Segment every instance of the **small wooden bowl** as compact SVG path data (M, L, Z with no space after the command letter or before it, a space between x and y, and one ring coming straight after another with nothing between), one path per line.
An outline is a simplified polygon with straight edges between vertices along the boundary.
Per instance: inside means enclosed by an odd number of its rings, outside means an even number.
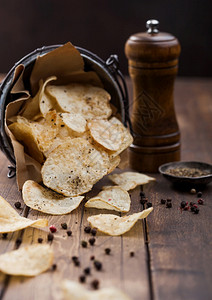
M159 167L159 171L162 175L173 183L179 185L185 185L192 186L205 185L211 182L212 180L212 165L206 163L200 162L190 161L184 162L173 162L164 164ZM202 171L205 171L209 173L208 175L204 175L197 177L195 177L179 176L167 173L168 170L172 169L176 169L177 168L194 168L198 169Z

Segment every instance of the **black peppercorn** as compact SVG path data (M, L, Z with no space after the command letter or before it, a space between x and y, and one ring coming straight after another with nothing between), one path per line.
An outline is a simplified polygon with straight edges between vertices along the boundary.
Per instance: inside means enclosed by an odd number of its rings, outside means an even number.
M61 225L62 229L66 230L67 228L67 224L65 223L61 223Z
M166 200L165 199L161 199L161 204L165 204L166 202Z
M202 192L200 190L197 194L197 197L200 198L202 197Z
M16 203L15 201L15 207L18 209L22 208L21 207L21 202L17 201Z
M84 229L85 233L90 233L91 231L91 227L90 226L86 226Z
M141 200L140 198L140 203L144 205L146 202L147 204L148 198L142 198Z
M82 242L81 240L81 244L83 248L86 248L87 246L87 242L83 240Z
M91 284L92 288L96 289L95 290L99 288L99 280L96 279L92 281Z
M110 248L106 248L105 250L105 254L109 255L111 253L111 249Z
M92 255L90 258L90 260L94 260L95 258L96 257Z
M21 238L17 238L16 241L16 246L19 247L21 245L22 241L22 239Z
M91 274L90 273L90 267L88 267L84 269L84 273L87 275Z
M71 236L72 235L72 231L70 230L68 230L67 233L68 236Z
M91 234L94 236L96 236L97 231L98 230L94 228L92 229L91 230Z
M194 214L198 214L199 212L199 208L195 207L194 206L194 211L193 209Z
M89 242L92 247L94 245L96 240L95 240L94 236L93 238L91 238L90 237Z
M147 202L146 204L147 208L148 208L152 207L152 203L151 202Z
M185 208L187 204L186 203L185 201L182 201L180 205L181 208Z
M171 208L172 207L172 203L171 202L167 202L166 205L167 208Z
M52 267L52 271L55 271L57 269L57 265L55 264L53 264Z
M79 278L79 280L81 283L85 283L86 279L85 275L81 275Z
M96 270L100 271L102 268L102 263L99 261L95 260L94 263L94 267L95 265Z
M145 194L142 190L140 193L140 197L142 198L146 198Z
M38 238L38 243L42 243L43 242L43 238Z
M130 253L130 257L134 257L134 252L132 250Z

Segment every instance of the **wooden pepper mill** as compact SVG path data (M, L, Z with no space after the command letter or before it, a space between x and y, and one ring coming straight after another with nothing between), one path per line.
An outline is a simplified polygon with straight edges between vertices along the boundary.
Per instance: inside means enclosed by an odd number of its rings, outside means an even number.
M158 28L159 21L155 20L149 20L146 24L148 29L147 32L134 34L127 41L125 47L125 53L128 59L129 73L133 83L133 105L131 114L132 128L134 135L134 140L129 150L130 164L133 169L142 172L157 172L160 165L168 162L180 160L180 133L175 114L173 94L175 78L178 70L178 59L180 52L180 45L177 39L169 33L159 33Z

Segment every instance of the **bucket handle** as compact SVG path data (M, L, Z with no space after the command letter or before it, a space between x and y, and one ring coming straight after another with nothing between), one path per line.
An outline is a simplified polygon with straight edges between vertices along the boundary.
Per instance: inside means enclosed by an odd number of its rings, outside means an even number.
M105 65L107 66L114 77L119 87L122 97L122 102L123 100L125 114L124 119L124 125L126 128L128 123L129 127L129 128L132 135L132 128L131 121L129 115L129 100L127 88L125 80L123 75L119 69L119 62L118 55L114 54L113 54L106 60ZM121 86L122 83L123 89ZM120 83L121 80L121 85Z

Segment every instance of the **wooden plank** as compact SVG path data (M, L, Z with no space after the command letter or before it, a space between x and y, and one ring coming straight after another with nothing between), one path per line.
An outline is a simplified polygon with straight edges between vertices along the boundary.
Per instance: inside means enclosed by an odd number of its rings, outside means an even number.
M52 245L55 255L54 261L57 265L57 270L53 272L49 271L34 278L11 277L4 296L4 300L16 298L17 299L52 299L53 295L55 299L60 299L60 295L61 291L60 286L62 280L67 278L72 280L79 281L79 276L83 274L83 270L87 267L91 267L91 275L87 276L85 285L91 290L91 283L94 279L98 279L101 287L105 287L114 286L123 290L135 300L141 299L149 299L149 291L148 274L146 260L146 250L144 242L142 222L141 221L128 233L121 237L113 237L98 233L96 237L95 245L91 246L88 239L93 236L84 232L84 228L87 224L87 217L94 214L103 213L108 213L108 211L102 211L94 209L84 209L82 204L79 208L69 215L59 216L51 216L30 210L28 216L31 219L36 219L42 217L48 218L50 224L55 225L58 230L54 235L54 239ZM37 243L38 237L43 237L43 242L47 242L47 235L48 231L28 228L24 232L22 246L26 244ZM139 194L139 188L132 193L132 207L131 212L141 211L141 207L138 196ZM109 184L105 179L96 185L94 190L87 195L87 198L98 193L102 185ZM90 257L93 256L104 265L101 271L96 270ZM61 229L61 223L65 222L68 224L68 229L71 229L73 233L71 237L67 237L66 230ZM80 267L74 266L71 256L78 256L80 261ZM112 250L110 255L105 255L105 248L109 247ZM80 243L84 240L88 242L87 248L83 248ZM130 257L130 251L135 251L135 257ZM111 213L120 214L115 212L109 212Z
M212 299L212 288L211 284L212 274L212 266L211 238L212 226L211 221L212 205L211 201L212 189L212 184L208 185L203 191L203 197L205 204L201 206L199 214L195 215L189 211L181 211L179 207L182 200L190 202L197 202L198 198L187 191L178 190L161 176L157 174L157 183L145 187L146 193L150 198L153 203L154 210L148 219L149 246L151 259L151 265L154 299L174 299L178 300L185 299ZM177 81L176 90L176 109L181 131L182 151L182 160L189 160L204 161L212 164L212 126L211 122L212 110L211 93L212 95L212 81L190 80ZM172 198L173 207L169 209L159 203L161 198Z

